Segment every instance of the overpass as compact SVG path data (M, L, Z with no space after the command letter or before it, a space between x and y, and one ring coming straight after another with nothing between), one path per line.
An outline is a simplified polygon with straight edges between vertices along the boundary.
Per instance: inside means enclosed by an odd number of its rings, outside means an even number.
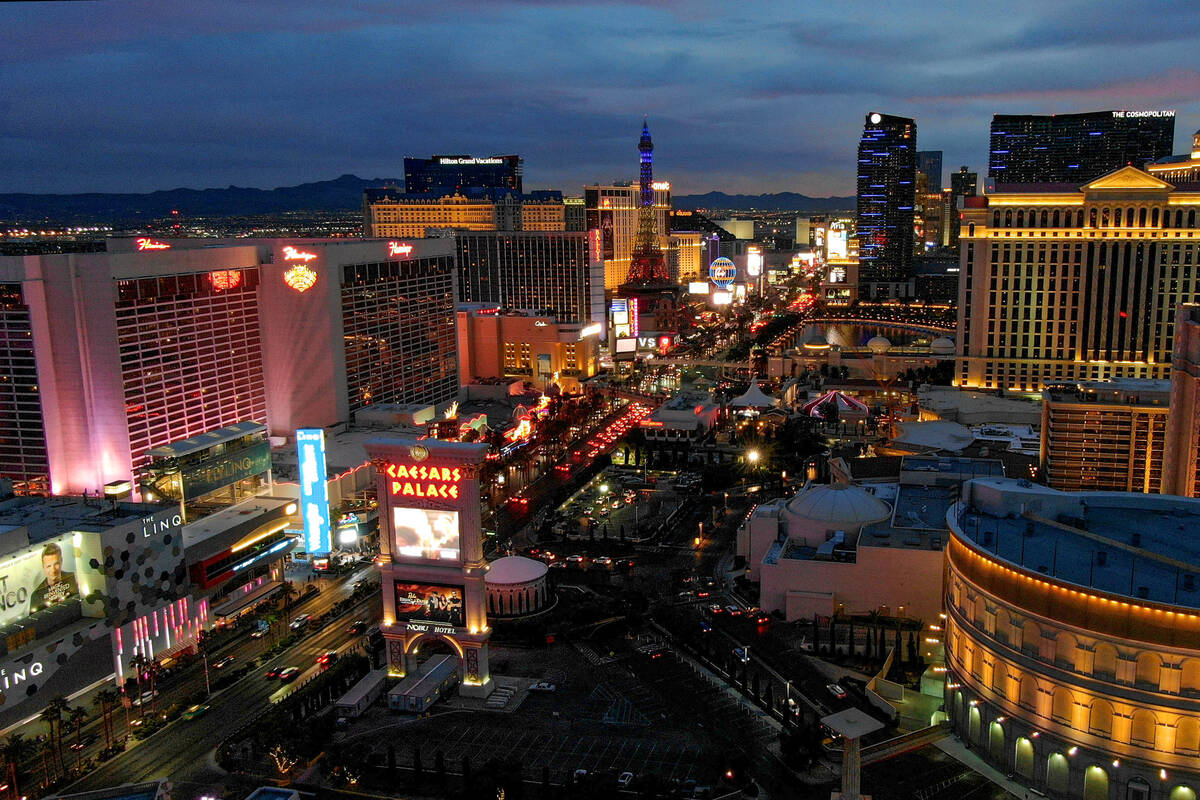
M797 324L797 327L812 324L854 324L866 326L891 328L905 330L937 336L956 334L956 326L949 324L941 324L891 321L866 318L821 316L807 319Z

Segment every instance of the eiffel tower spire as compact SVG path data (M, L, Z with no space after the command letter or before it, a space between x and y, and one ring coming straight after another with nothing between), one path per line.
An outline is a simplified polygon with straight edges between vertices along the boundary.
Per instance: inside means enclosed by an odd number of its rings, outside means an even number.
M657 227L655 219L653 177L653 144L645 117L638 147L640 154L640 202L638 210L638 223L627 282L628 285L649 285L669 283L669 276L662 252L657 243Z

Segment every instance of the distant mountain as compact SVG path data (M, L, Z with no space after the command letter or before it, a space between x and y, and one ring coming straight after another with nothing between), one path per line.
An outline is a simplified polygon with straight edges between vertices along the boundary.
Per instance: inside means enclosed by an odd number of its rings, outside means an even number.
M266 190L233 186L200 190L181 188L142 194L0 194L0 220L28 223L45 220L61 223L99 222L125 224L166 216L176 210L183 216L229 216L306 211L345 211L361 208L364 187L403 184L401 179L364 179L348 174L335 179Z
M855 209L856 201L855 196L818 198L792 192L757 195L731 195L721 192L715 191L698 195L673 195L673 202L676 208L691 210L702 208L741 211L790 211L813 212L847 211Z

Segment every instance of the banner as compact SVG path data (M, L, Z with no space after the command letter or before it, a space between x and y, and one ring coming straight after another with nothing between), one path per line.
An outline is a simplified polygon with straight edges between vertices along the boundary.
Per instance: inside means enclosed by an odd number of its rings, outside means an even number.
M394 587L397 620L416 620L449 623L459 628L465 626L463 595L463 588L459 586L432 584L395 582Z
M25 618L32 612L80 598L80 591L76 575L76 560L72 534L67 534L31 547L0 563L0 625L7 625Z

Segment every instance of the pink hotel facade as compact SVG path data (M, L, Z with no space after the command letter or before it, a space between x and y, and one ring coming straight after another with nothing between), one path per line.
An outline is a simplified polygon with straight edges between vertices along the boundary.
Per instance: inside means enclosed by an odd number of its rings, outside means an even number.
M9 375L0 385L0 476L59 494L98 493L107 483L135 478L149 449L245 420L265 422L273 435L291 436L297 427L323 427L350 420L357 409L380 403L439 405L453 400L459 388L455 332L455 261L453 240L205 239L161 240L113 239L107 252L0 258L0 369Z

